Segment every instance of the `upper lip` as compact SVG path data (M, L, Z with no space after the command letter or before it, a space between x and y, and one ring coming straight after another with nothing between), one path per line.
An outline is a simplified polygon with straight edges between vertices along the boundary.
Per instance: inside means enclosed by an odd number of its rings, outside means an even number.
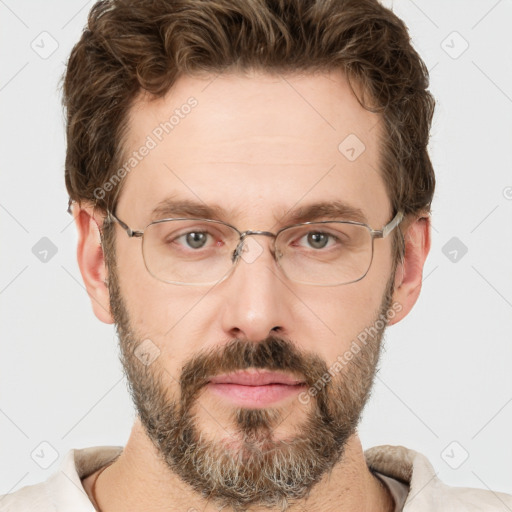
M279 372L259 371L249 371L245 370L216 376L211 378L208 382L216 384L235 384L252 386L256 386L272 384L277 384L294 385L303 384L305 382L291 375Z

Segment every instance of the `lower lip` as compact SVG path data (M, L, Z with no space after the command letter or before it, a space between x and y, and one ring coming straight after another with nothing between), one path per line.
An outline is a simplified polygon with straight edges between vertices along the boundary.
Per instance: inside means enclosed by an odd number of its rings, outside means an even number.
M209 383L208 388L214 393L230 400L238 405L246 407L264 407L289 397L297 395L301 391L307 386L299 384L295 385L275 384L271 384L258 386L243 385L228 383Z

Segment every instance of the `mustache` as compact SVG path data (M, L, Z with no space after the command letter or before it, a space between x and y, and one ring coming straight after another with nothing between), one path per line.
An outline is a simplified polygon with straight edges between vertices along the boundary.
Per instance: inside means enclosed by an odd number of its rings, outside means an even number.
M188 407L208 381L216 375L244 370L251 368L273 371L278 371L290 373L299 378L310 387L329 371L327 365L318 355L299 350L295 344L283 338L275 336L269 336L260 342L239 339L235 339L220 347L214 347L193 357L183 366L180 381L182 407Z

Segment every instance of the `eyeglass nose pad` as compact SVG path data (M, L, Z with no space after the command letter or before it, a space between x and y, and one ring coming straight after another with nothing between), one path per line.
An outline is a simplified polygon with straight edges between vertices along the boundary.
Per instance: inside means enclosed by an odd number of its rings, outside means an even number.
M238 243L237 247L233 252L231 258L233 265L242 257L247 263L252 263L264 250L262 246L256 242L254 242L254 246L250 247L245 244L246 236L245 234ZM272 248L270 250L274 258L278 262L284 254L277 248L274 251ZM251 253L248 257L244 257L243 254L247 249ZM249 242L254 239L247 239Z
M236 248L233 252L232 257L232 262L233 264L237 262L241 255L243 251L243 247L245 238L241 238Z

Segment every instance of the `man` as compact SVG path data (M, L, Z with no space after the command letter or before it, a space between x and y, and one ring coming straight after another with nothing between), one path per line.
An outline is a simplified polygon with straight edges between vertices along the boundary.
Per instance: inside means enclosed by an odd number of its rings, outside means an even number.
M410 312L420 294L423 266L430 247L430 206L434 190L434 175L426 148L433 111L426 68L410 44L404 24L374 0L331 1L121 0L100 2L91 10L88 27L70 57L64 85L67 126L66 182L79 235L78 263L97 318L117 326L123 363L138 415L127 446L71 451L59 471L44 484L26 487L0 500L0 510L147 511L348 511L505 510L512 507L511 496L473 489L451 488L440 483L426 457L403 447L375 447L363 453L356 428L373 383L385 327L401 320Z

